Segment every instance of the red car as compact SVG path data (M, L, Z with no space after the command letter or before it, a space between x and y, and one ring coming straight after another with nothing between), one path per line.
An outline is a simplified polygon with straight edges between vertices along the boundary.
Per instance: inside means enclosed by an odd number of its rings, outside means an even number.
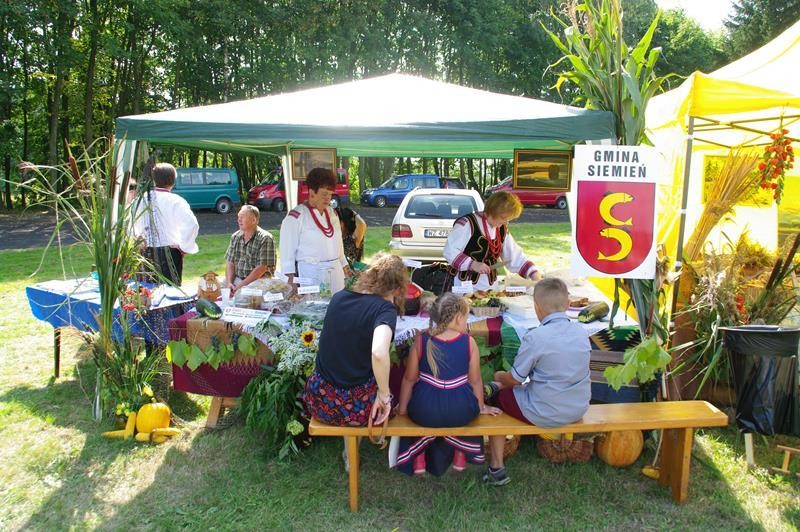
M283 178L279 174L273 176L267 181L251 188L248 193L247 203L258 207L264 210L274 210L282 213L286 208L286 201ZM331 202L331 207L345 206L349 204L349 180L346 170L340 167L337 171L337 184ZM308 188L304 180L298 182L298 203L304 202L308 197Z
M487 188L484 195L487 197L492 193L498 191L505 191L512 192L517 195L524 206L535 205L541 205L563 209L567 209L566 191L550 191L513 188L513 177L509 176L496 185Z

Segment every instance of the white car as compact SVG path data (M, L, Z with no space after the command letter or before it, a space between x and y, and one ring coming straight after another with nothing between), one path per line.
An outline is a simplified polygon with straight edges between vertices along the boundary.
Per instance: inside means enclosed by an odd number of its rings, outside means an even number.
M391 252L401 257L424 261L443 260L443 251L447 237L453 226L455 219L476 211L482 211L485 205L478 192L470 189L417 189L408 193L400 205L393 219L392 236L389 245Z

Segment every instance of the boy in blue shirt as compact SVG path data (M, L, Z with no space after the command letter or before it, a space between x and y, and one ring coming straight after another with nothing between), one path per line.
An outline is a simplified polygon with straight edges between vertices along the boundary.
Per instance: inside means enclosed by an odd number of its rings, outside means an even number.
M510 371L497 371L491 387L499 391L495 398L495 404L508 414L529 423L545 427L555 427L580 420L588 408L591 395L591 386L589 373L590 344L588 335L579 324L571 322L566 314L569 303L569 295L565 282L556 278L549 278L539 282L534 289L534 308L541 325L529 331L522 339L521 346ZM491 455L489 467L482 480L493 485L503 485L510 482L503 463L504 436L492 436L490 440Z

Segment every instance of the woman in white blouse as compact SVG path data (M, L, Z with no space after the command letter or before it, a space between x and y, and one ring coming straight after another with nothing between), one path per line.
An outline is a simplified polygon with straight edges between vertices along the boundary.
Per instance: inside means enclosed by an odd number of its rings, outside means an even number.
M319 284L330 282L330 289L332 294L344 288L345 274L351 275L344 252L339 217L329 205L336 185L336 176L330 169L314 168L309 173L306 179L309 191L309 199L289 212L281 224L279 249L280 253L281 271L293 281L295 277L300 277Z

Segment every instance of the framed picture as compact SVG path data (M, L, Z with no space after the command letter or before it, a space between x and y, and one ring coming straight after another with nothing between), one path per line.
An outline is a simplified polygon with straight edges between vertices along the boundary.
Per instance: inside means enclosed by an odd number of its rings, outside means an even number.
M544 150L514 150L514 162L513 187L518 188L538 190L565 191L570 189L572 155L570 151Z
M305 180L309 172L314 168L320 167L328 169L336 173L337 169L336 164L336 148L309 148L307 149L291 149L292 167L293 171L291 176L296 180Z

